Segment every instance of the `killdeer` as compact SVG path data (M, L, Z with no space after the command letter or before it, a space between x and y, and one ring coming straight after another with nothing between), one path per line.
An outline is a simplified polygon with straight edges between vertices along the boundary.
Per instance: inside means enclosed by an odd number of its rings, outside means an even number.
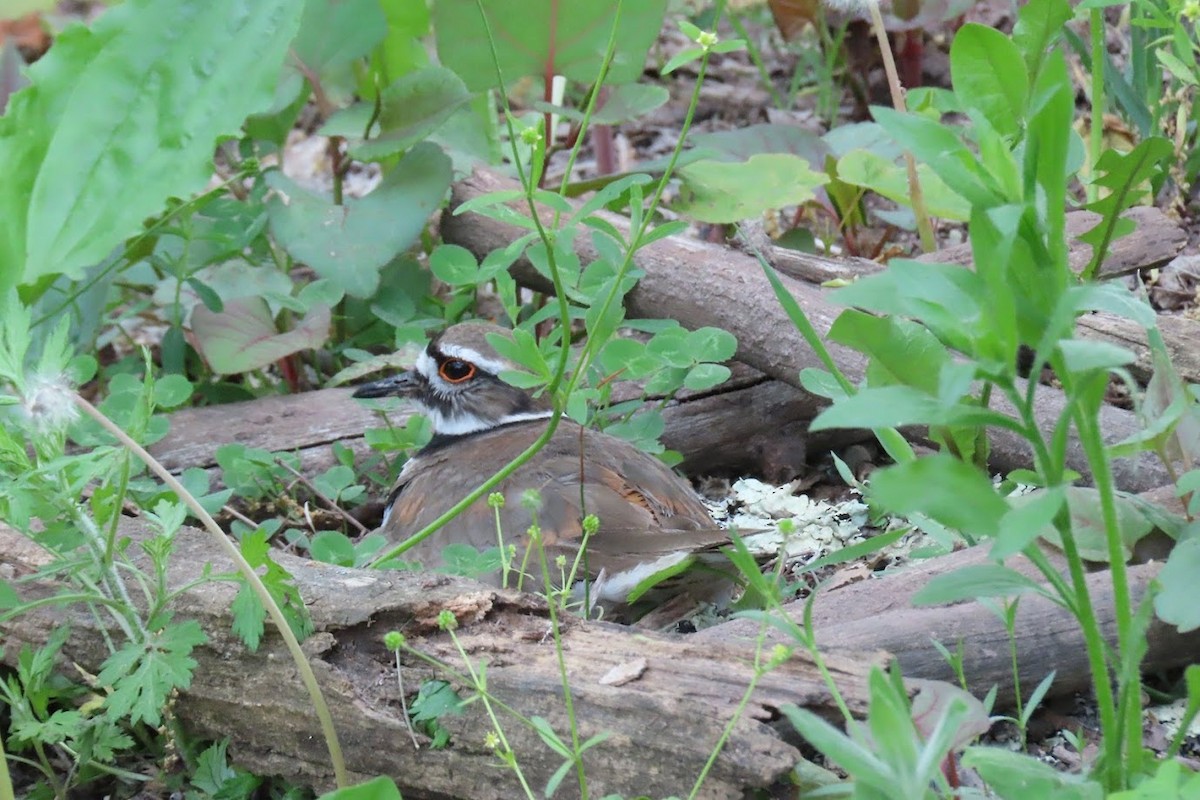
M647 578L691 559L692 555L728 542L690 486L657 459L622 440L563 418L549 442L532 458L495 488L506 498L498 516L505 543L517 545L513 566L520 568L534 514L521 500L529 488L540 493L541 505L535 516L551 563L561 554L572 564L583 538L582 519L589 513L599 518L599 529L588 538L582 578L597 579L593 597L612 607L623 605L631 590ZM431 420L434 434L430 443L405 464L389 497L380 530L395 544L420 531L517 456L544 431L551 413L549 402L500 380L499 373L519 367L497 353L487 340L488 333L512 337L507 330L488 323L471 322L454 325L433 338L410 371L358 387L354 398L404 397L414 402ZM450 543L465 543L481 551L497 545L496 513L484 497L401 557L432 568L442 565L442 550ZM538 559L530 557L525 573L540 576Z

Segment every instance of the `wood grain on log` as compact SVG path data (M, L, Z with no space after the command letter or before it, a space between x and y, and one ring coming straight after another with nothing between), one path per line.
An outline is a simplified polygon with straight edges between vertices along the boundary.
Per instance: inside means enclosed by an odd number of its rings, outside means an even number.
M428 573L380 572L339 568L277 553L277 560L294 575L317 630L304 644L331 707L349 769L357 780L384 773L395 778L406 796L506 800L523 795L512 772L502 768L483 738L492 727L479 701L442 721L454 737L448 749L414 749L403 720L392 654L384 650L381 637L390 630L402 631L414 648L465 673L456 645L435 624L440 611L451 609L459 621L458 641L475 663L486 662L490 695L526 717L541 716L564 738L569 734L556 651L544 603L536 597L491 589L464 579ZM610 732L608 739L585 754L591 793L663 796L685 792L692 785L750 683L753 672L753 648L638 632L616 625L568 620L563 627L563 657L581 737ZM198 620L210 639L192 653L197 662L192 685L175 703L175 713L195 735L216 739L231 737L230 757L253 771L328 789L332 774L317 722L281 640L269 628L257 653L248 652L230 632L229 608L237 589L230 583L205 583L185 591L175 605L177 618ZM798 750L770 725L780 704L792 702L832 717L836 712L820 675L806 656L798 654L762 678L699 795L705 798L735 798L784 778L801 759ZM24 643L37 646L65 623L73 630L61 657L95 674L108 654L97 616L85 610L47 605L3 623L4 658L12 664ZM233 569L223 557L213 555L204 533L186 527L177 534L167 584L174 589L196 580L207 563L218 574ZM562 762L527 726L501 711L503 728L530 782L539 791ZM25 577L46 564L46 552L0 523L0 571ZM830 657L836 683L856 714L866 710L865 671L878 654ZM402 658L404 686L412 694L423 681L435 677L456 680L407 654ZM600 681L613 668L641 659L647 664L636 679L617 687ZM49 596L59 588L44 579L15 585L23 601ZM153 533L137 520L123 520L121 534L136 542ZM569 778L558 797L578 796Z
M632 317L673 318L689 329L712 325L734 333L738 340L737 358L776 379L799 387L798 373L804 368L823 366L792 327L756 260L744 253L681 237L666 237L638 251L635 263L645 274L625 301ZM466 247L479 257L503 247L522 234L518 228L472 213L445 213L442 218L443 240ZM824 337L840 311L821 288L781 275L785 287L804 310L816 330ZM1131 491L1142 491L1167 483L1170 476L1156 459L1146 455L1113 464L1118 486ZM992 430L992 464L1004 472L1030 463L1031 455L1025 441L1008 431ZM512 183L484 171L479 171L452 186L451 210L469 200L492 191L513 188ZM1062 392L1043 386L1037 392L1036 420L1043 431L1052 431L1066 406ZM1101 428L1109 442L1124 440L1140 428L1135 417L1129 412L1109 407L1101 412ZM827 343L834 360L855 382L865 373L865 358L857 352L833 343ZM519 281L547 289L546 280L526 261L520 261L512 268ZM1068 465L1086 475L1086 458L1076 440L1068 446ZM585 263L598 257L589 236L580 236L574 245ZM628 229L627 221L612 214L606 219L620 230ZM1013 412L1001 399L993 405L1004 414Z
M892 570L827 592L818 591L813 608L813 623L819 645L834 652L865 647L889 651L897 660L904 675L956 682L955 672L930 642L936 639L953 653L960 642L963 646L964 670L971 692L980 698L996 685L999 706L1008 707L1015 698L1008 635L993 609L980 602L964 602L946 606L912 607L912 597L935 578L970 565L988 563L989 545L983 545ZM1040 595L1023 595L1019 602L1014 636L1022 691L1027 695L1052 670L1057 674L1048 696L1058 696L1089 688L1091 679L1084 640L1077 620L1059 605ZM1200 630L1184 634L1155 618L1146 634L1145 672L1200 662ZM1103 636L1115 647L1117 634L1110 572L1102 570L1089 574L1086 580ZM725 642L744 640L757 635L757 628L744 620L735 620L696 633L694 638ZM1127 570L1133 602L1139 602L1163 564L1154 561L1133 565ZM1177 514L1183 510L1172 486L1144 494L1143 498ZM1023 556L1007 560L1008 566L1041 582L1037 568ZM1045 553L1064 576L1067 570L1060 552L1046 546ZM803 619L803 603L791 604L788 615L799 622ZM768 636L777 641L781 635L774 630Z

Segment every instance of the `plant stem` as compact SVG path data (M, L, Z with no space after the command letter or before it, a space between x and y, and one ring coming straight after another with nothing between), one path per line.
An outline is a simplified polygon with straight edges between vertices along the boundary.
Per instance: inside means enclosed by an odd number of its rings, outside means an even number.
M907 111L903 88L900 82L893 55L877 0L868 0L872 24L879 46L885 72L894 108L902 114ZM916 219L922 249L926 252L934 252L937 248L937 244L928 210L925 204L914 157L907 149L904 154L907 167L910 199Z
M1091 127L1089 132L1088 153L1088 170L1089 180L1086 187L1086 194L1089 202L1094 202L1098 197L1099 186L1096 182L1096 163L1100 157L1103 145L1105 93L1104 84L1105 38L1104 9L1097 7L1090 11L1089 22L1091 38L1092 64L1091 109Z
M312 669L286 619L260 578L239 551L195 498L180 482L140 445L83 397L77 394L73 397L77 405L135 455L171 489L200 521L218 545L233 562L267 611L291 654L317 714L329 752L337 786L342 789L350 784L340 746L329 709Z
M14 791L7 765L7 755L4 748L3 740L4 736L0 735L0 800L15 800Z

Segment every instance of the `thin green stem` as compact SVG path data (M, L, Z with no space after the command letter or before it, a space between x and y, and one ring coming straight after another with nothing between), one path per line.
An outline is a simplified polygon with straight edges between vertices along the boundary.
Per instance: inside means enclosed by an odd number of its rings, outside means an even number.
M899 112L903 113L907 111L903 88L900 82L893 55L877 0L867 0L873 29L878 42L882 60L894 108ZM938 248L930 216L924 199L915 161L912 153L906 150L904 154L907 170L911 204L915 215L922 248L926 252L933 252Z
M756 643L754 672L730 719L724 727L704 766L701 770L688 796L688 800L695 800L699 793L703 784L731 735L735 726L742 717L748 704L762 677L775 666L774 662L762 663L762 656L768 628L764 621L760 626Z
M515 751L510 746L493 708L485 679L479 673L452 629L446 629L465 664L470 678L469 682L478 694L482 702L496 735L504 749L504 760L512 768L522 787L528 800L536 800L536 796L527 781L516 759Z
M195 498L180 482L140 445L83 397L76 393L74 400L79 407L140 459L168 488L172 490L201 522L221 550L230 558L269 614L292 657L318 717L329 752L337 786L341 788L349 785L349 779L330 711L311 667L286 619L260 578L239 551Z
M578 727L562 641L561 627L558 616L558 604L553 596L555 592L543 541L539 533L530 545L537 547L544 586L548 596L548 609L557 662L559 669L565 709L569 724L572 744L572 753L574 758L581 798L588 798L586 771L581 754ZM570 586L564 586L562 591L569 592Z
M1091 467L1094 481L1099 497L1106 535L1115 614L1117 625L1118 651L1123 657L1139 645L1130 639L1134 634L1133 613L1124 548L1115 501L1115 490L1109 461L1095 415L1074 402L1076 428ZM1129 776L1140 774L1143 753L1141 727L1142 723L1140 686L1120 686L1119 690L1126 702L1122 722L1124 728L1104 729L1105 739L1114 738L1117 742L1115 750L1125 749L1124 758L1117 757L1121 765L1121 787L1110 786L1110 789L1123 788Z
M1106 645L1096 617L1087 586L1083 562L1074 536L1069 510L1064 507L1057 513L1054 523L1059 533L1073 588L1075 612L1085 638L1085 646L1103 734L1104 768L1107 778L1103 783L1110 789L1116 789L1122 782L1121 750L1116 707L1105 652Z
M1092 74L1091 97L1091 128L1089 132L1088 157L1088 169L1089 179L1086 190L1088 201L1093 203L1098 197L1099 185L1096 181L1096 163L1100 157L1103 146L1105 94L1103 69L1106 57L1104 11L1103 7L1097 7L1090 10L1089 21L1091 40Z

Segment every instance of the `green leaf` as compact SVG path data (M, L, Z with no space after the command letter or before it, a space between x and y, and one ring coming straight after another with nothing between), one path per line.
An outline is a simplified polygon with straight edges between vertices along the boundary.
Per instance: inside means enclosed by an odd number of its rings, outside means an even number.
M940 339L951 347L971 355L987 303L987 289L980 275L955 265L933 264L898 259L892 261L887 270L860 279L834 293L833 298L838 304L857 307L879 313L897 315L920 320Z
M262 368L290 354L322 345L328 337L331 314L329 307L316 305L289 331L280 333L265 301L258 297L245 297L227 301L223 312L214 313L200 305L193 310L192 325L199 350L214 372L221 374L236 374Z
M872 113L877 122L904 147L911 151L918 162L928 164L954 192L961 196L972 206L989 207L1003 203L1003 195L995 181L953 129L936 120L912 114L902 114L890 108L872 106Z
M439 0L433 6L433 25L440 62L459 75L473 92L493 88L498 70L509 83L526 76L564 75L568 80L591 85L600 73L618 7L620 14L616 35L616 49L605 82L609 84L634 83L641 77L647 53L662 27L667 0L641 0L635 3L619 3L615 0L490 0L482 5L473 0ZM487 29L480 15L481 7L487 15Z
M380 776L355 785L344 787L321 795L319 800L402 800L402 796L393 779L386 776Z
M351 146L351 155L359 160L377 161L402 153L428 137L471 100L472 95L458 75L443 67L429 67L400 78L382 92L380 99L379 134L372 139ZM354 138L362 139L364 121L354 130L346 132ZM372 109L364 105L355 109L358 114Z
M1073 15L1069 3L1064 0L1038 0L1033 2L1022 4L1018 10L1018 17L1013 29L1012 40L1020 51L1025 63L1027 76L1032 84L1039 74L1046 52L1062 35L1063 28Z
M451 286L474 285L479 271L479 266L473 254L465 248L458 245L446 244L440 244L429 254L429 266L435 277Z
M1001 561L1022 551L1049 527L1065 500L1064 491L1058 487L1007 498L1011 507L1001 521L996 540L988 554L992 560Z
M691 133L688 140L696 148L713 151L720 160L744 161L755 155L766 153L789 154L802 158L816 169L821 169L831 151L829 145L813 132L792 124L769 123L752 125L724 131Z
M839 400L848 396L842 386L830 372L815 368L803 368L799 375L801 387L812 394L834 400Z
M812 712L789 703L784 703L778 709L806 741L857 779L872 783L884 782L891 774L891 769L879 756L856 742L840 730Z
M1064 367L1070 373L1080 374L1100 370L1111 370L1134 362L1137 358L1132 351L1111 343L1099 341L1075 339L1067 339L1059 342L1057 348L1062 356Z
M962 757L962 766L977 770L989 789L1005 800L1024 800L1028 798L1054 798L1058 800L1101 800L1106 796L1101 785L1081 776L1061 772L1031 756L998 747L975 746L966 749Z
M1157 579L1162 587L1154 599L1155 610L1159 618L1176 627L1183 633L1200 628L1200 603L1196 603L1196 576L1200 574L1200 538L1193 537L1175 545Z
M733 358L736 351L737 343L736 337L723 329L712 327L701 327L687 334L686 338L685 347L689 350L694 361L701 361L722 362Z
M693 367L688 373L684 380L684 387L693 391L705 391L714 387L729 379L731 372L725 365L705 363Z
M944 525L972 535L993 536L998 531L1000 520L1009 510L1004 498L998 494L991 481L983 472L952 457L940 454L877 470L872 474L869 496L876 503L892 512L904 515L921 513Z
M348 198L342 206L304 190L276 170L266 175L267 184L281 194L269 200L268 209L272 232L291 255L338 285L350 296L370 297L378 287L380 269L416 241L428 218L441 203L451 179L450 159L434 144L423 143L411 149L374 191L362 198Z
M320 531L313 536L310 543L309 552L311 558L316 561L348 567L355 567L355 554L353 542L345 535L336 531Z
M132 0L108 10L88 30L76 29L61 35L49 54L28 71L33 84L14 98L0 125L0 162L10 166L0 193L0 216L6 229L0 237L0 263L19 266L0 272L0 288L61 273L78 279L84 267L102 259L121 241L139 230L145 218L159 211L169 196L185 197L203 188L211 178L213 145L220 137L235 135L247 114L270 107L277 77L299 23L303 0Z
M172 408L185 402L191 398L193 390L191 382L181 375L173 374L164 376L154 381L154 404L160 408Z
M849 309L840 314L827 335L830 340L852 347L871 358L868 374L871 385L904 384L934 396L939 393L939 375L950 358L945 346L923 326L899 317L880 317Z
M142 721L154 727L161 723L163 709L172 690L189 688L196 661L189 656L194 647L207 641L207 637L195 619L179 623L173 623L148 632L145 644L129 642L105 660L97 680L112 690L105 700L106 709L116 718L127 717L132 724Z
M303 82L315 77L328 103L338 105L348 102L353 98L356 83L355 66L382 41L389 28L379 0L307 0L299 31L292 45L292 58L287 61L287 70L278 93L290 97L301 88Z
M1085 207L1102 215L1102 220L1092 228L1077 237L1079 241L1093 246L1093 257L1080 276L1085 280L1095 276L1112 240L1133 232L1134 222L1120 217L1121 212L1140 202L1151 189L1150 180L1174 155L1174 145L1164 137L1151 137L1142 141L1127 155L1113 149L1105 151L1096 162L1095 169L1100 175L1092 182L1104 190L1100 199Z
M814 431L838 428L865 428L896 427L915 424L939 425L972 424L1009 424L1009 420L996 412L964 404L945 404L935 397L908 386L869 387L839 401L816 416L809 429Z
M1047 594L1044 587L1013 569L999 564L975 564L962 567L951 572L937 576L913 596L913 605L940 605L991 597L1012 597L1028 593Z
M906 168L876 153L856 148L847 153L837 162L837 177L845 183L866 188L886 198L905 206L911 206L911 192ZM929 165L923 163L916 166L923 196L931 215L957 221L966 221L970 215L970 206L964 198L950 189Z
M733 222L760 216L764 211L802 204L814 198L814 190L830 181L827 175L813 171L805 160L789 154L760 154L740 163L734 163L705 160L689 164L678 171L683 183L675 209L700 221L716 223Z
M1019 50L1006 34L994 28L975 23L966 23L954 36L950 51L952 81L955 93L963 104L981 112L997 131L1006 137L1016 136L1024 117L1028 88L1028 79Z
M1104 563L1109 561L1108 536L1104 522L1099 492L1093 487L1070 487L1065 490L1071 517L1072 531L1080 556L1085 560ZM1131 558L1134 545L1153 530L1154 525L1133 499L1117 494L1115 500L1117 533L1121 540L1121 547L1125 559ZM1061 539L1055 526L1048 526L1041 531L1043 539L1061 549Z

